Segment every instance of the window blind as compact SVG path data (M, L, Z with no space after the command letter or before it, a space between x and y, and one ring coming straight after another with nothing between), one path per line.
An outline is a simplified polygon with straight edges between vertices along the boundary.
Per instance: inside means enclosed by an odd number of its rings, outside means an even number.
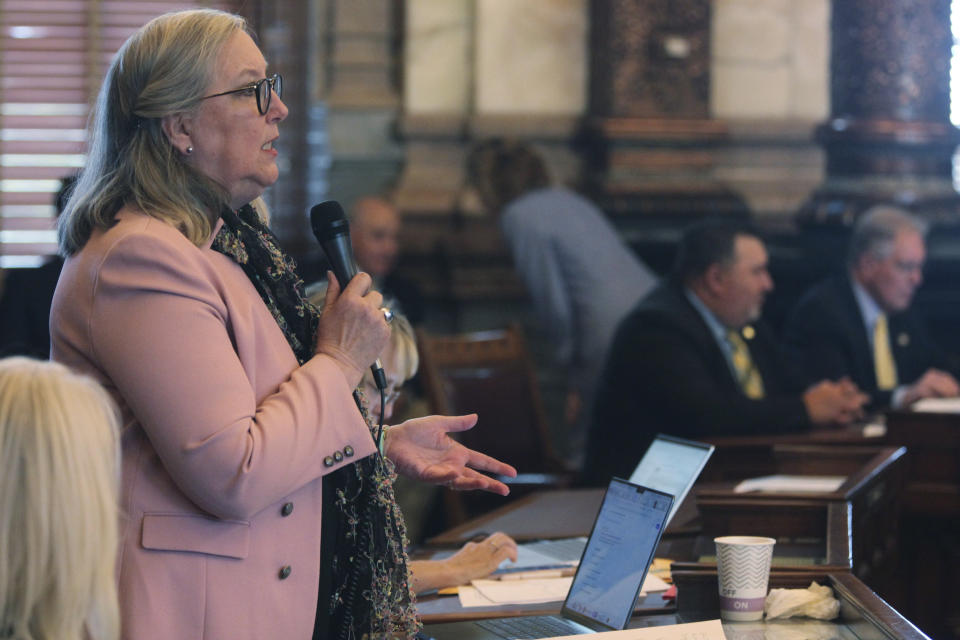
M130 34L152 18L168 11L198 7L236 10L238 1L179 2L158 0L1 0L0 5L0 189L0 267L37 266L44 256L56 252L55 211L53 201L61 177L77 173L84 164L85 129L90 111L111 58Z

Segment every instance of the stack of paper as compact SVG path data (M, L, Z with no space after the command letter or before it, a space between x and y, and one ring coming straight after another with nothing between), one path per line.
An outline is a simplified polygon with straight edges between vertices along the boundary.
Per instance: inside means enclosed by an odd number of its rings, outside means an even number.
M926 398L918 401L912 405L913 411L917 412L940 413L960 413L960 398L955 397L953 398Z
M756 492L767 493L831 493L837 491L846 480L846 476L811 476L789 475L773 475L743 480L734 487L734 493Z

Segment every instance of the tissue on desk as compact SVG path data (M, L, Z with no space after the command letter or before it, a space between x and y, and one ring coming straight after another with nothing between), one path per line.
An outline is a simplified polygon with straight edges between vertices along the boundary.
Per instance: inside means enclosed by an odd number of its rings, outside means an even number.
M832 589L827 586L822 586L813 581L808 589L772 589L766 599L764 607L767 619L783 618L801 616L824 620L829 620L839 616L839 601L833 597Z

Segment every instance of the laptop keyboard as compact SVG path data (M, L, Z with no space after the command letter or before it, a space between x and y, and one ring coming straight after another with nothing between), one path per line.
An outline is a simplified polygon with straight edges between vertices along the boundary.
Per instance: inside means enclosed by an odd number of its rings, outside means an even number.
M584 634L583 627L565 619L552 616L535 616L500 619L479 620L474 623L504 639L534 639L565 635Z

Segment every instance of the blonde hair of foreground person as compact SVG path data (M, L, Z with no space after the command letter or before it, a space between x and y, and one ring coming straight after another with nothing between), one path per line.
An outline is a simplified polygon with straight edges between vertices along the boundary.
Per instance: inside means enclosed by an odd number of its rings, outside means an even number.
M118 541L118 501L119 463L118 420L112 400L96 382L55 363L17 357L0 360L0 604L0 637L21 640L116 640L119 636L119 618L114 570Z

